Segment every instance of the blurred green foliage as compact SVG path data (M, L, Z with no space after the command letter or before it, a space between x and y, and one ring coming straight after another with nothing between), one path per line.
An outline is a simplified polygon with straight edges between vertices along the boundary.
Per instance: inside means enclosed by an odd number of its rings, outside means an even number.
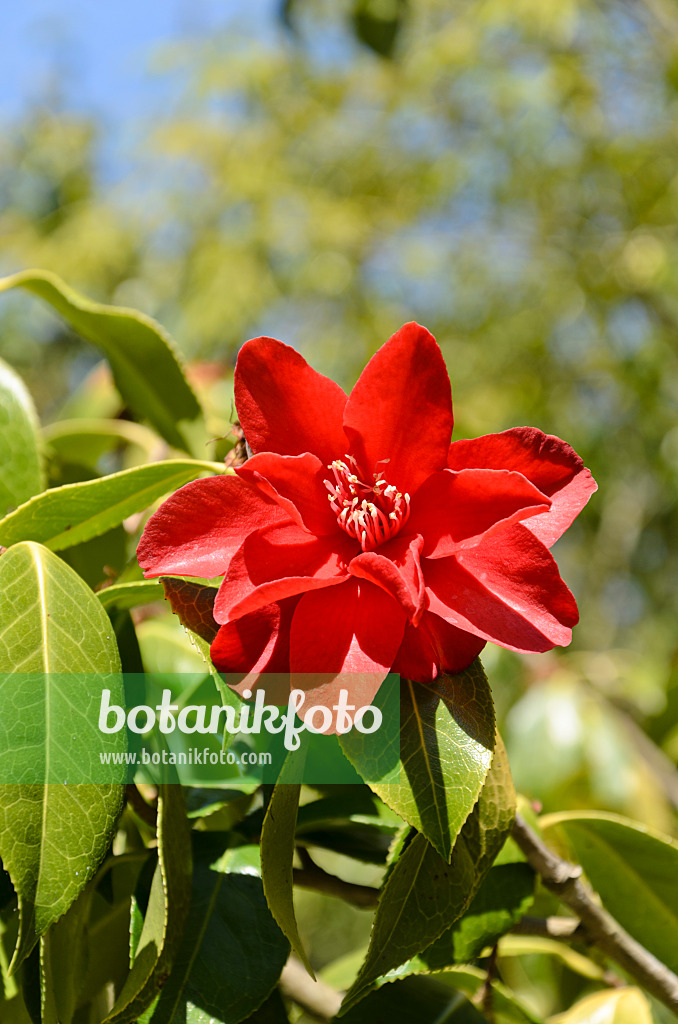
M35 109L0 138L0 271L35 266L52 270L93 298L133 306L156 317L173 332L209 407L213 437L226 432L231 414L230 377L238 347L247 337L264 332L296 345L314 365L349 388L372 352L404 321L415 318L435 332L449 364L460 438L529 423L570 440L597 477L601 490L555 551L563 574L578 598L582 619L570 652L522 660L494 649L485 655L519 788L549 808L593 805L620 810L673 832L678 795L673 759L678 751L678 686L675 621L678 610L678 351L677 166L675 160L675 116L678 105L678 15L667 1L517 0L376 2L297 0L282 6L258 37L232 27L219 36L175 45L156 56L156 72L178 76L187 84L180 102L147 128L127 177L108 184L99 172L102 128L65 111ZM23 374L46 418L116 414L100 370L81 384L93 358L63 326L25 297L10 296L0 304L1 355Z

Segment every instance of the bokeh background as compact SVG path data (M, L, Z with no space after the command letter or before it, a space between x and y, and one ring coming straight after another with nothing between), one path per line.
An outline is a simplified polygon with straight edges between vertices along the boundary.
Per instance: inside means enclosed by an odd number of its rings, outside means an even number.
M75 0L33 0L4 9L0 51L0 273L33 266L52 270L92 298L140 308L170 328L210 411L214 436L226 434L232 413L230 380L239 345L262 332L295 345L313 365L349 388L369 356L406 320L416 319L433 331L442 346L452 380L458 438L529 424L568 439L590 466L601 488L554 552L580 606L581 623L569 650L525 659L488 647L484 658L519 789L546 809L598 806L675 833L678 741L678 512L678 8L669 0L229 0L125 0L97 5ZM0 300L0 354L24 376L46 424L61 417L120 413L96 354L31 296L10 294ZM347 910L344 938L330 937L312 906L306 922L325 961L353 943L354 911ZM144 656L149 664L167 656L166 624L147 623Z

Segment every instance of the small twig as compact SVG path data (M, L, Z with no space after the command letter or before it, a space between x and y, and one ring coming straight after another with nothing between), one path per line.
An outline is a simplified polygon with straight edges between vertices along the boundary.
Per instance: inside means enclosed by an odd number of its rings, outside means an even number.
M378 903L379 890L373 887L344 881L336 876L327 872L316 864L304 848L298 847L297 852L304 867L293 870L293 881L295 885L324 894L338 897L355 906L362 909L373 909Z
M334 989L321 980L313 980L308 974L301 962L296 957L291 956L283 969L280 979L279 986L283 995L292 1000L307 1013L322 1022L329 1021L337 1015L341 1002L341 995Z
M615 961L653 995L671 1010L678 1015L678 977L627 933L607 911L593 901L591 892L581 880L582 868L564 861L545 845L521 817L517 816L514 825L512 835L532 867L540 876L544 885L577 914L586 931L588 940Z
M153 828L157 828L157 810L146 802L137 788L133 783L126 785L126 796L128 804L138 816L142 820Z
M494 996L493 982L496 976L497 970L497 965L498 947L495 942L490 954L486 970L486 976L479 994L479 1004L486 1019L490 1024L494 1024L495 1020L493 996Z

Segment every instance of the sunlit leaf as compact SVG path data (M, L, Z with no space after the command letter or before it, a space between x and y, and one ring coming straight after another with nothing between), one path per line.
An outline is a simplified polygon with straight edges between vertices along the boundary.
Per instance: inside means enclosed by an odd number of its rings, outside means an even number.
M404 680L401 684L401 728L398 751L383 744L375 746L374 737L352 730L340 738L342 750L365 779L380 779L368 784L391 808L426 837L443 858L449 859L458 832L476 802L491 762L495 733L493 705L489 686L480 662L476 660L466 671L454 676L443 675L426 686Z
M103 607L108 610L109 608L128 609L141 605L162 600L164 596L164 591L161 583L155 580L132 581L108 586L97 592L97 597Z
M154 501L207 471L214 473L224 469L220 464L186 460L168 460L136 467L96 479L53 488L31 499L0 521L0 543L7 547L19 541L30 540L37 541L56 551L71 547L104 533L128 517L149 507Z
M631 987L598 992L588 996L578 1002L567 1011L549 1018L549 1024L653 1024L653 1017L649 1002L640 989Z
M152 430L140 424L128 420L116 419L81 419L59 420L43 428L43 438L50 449L61 461L74 462L93 467L105 452L128 446L136 448L143 456L143 462L152 461L154 452L158 451L163 442Z
M99 348L109 361L118 390L131 409L142 419L147 419L172 446L189 451L195 446L190 437L192 424L201 429L202 413L199 404L184 375L174 344L165 330L148 316L133 310L103 305L82 297L51 272L28 270L0 280L0 292L19 287L32 292L48 302L80 334Z
M641 824L610 814L591 812L564 812L541 817L540 825L547 840L557 838L566 845L572 859L581 865L606 908L629 933L674 971L678 969L678 843L651 831Z
M293 899L293 864L295 849L295 833L301 785L286 781L285 766L291 761L288 755L270 798L263 823L261 835L261 862L264 893L272 915L311 976L315 977L298 931ZM292 778L298 778L296 764Z
M535 877L530 867L524 863L498 865L491 868L479 888L469 907L451 929L441 935L422 955L432 969L470 961L476 958L486 946L491 946L523 917L534 900Z
M161 786L158 802L158 864L153 878L149 901L131 971L110 1013L105 1020L105 1024L135 1024L138 1018L155 1000L163 988L180 946L191 900L192 859L190 833L182 789L176 782Z
M380 977L419 954L425 959L425 950L455 922L466 909L502 846L511 827L515 812L515 795L506 756L501 739L497 736L492 764L474 810L460 832L454 845L450 862L442 858L422 834L416 832L391 869L380 897L365 961L342 1006L348 1008L361 999Z
M222 1024L237 1024L252 1014L269 996L279 976L288 954L289 945L270 915L264 896L260 878L240 873L223 873L200 861L196 867L192 906L175 966L162 991L161 996L151 1018L153 1024L196 1024L206 1018Z
M44 488L45 483L39 444L37 417L32 400L22 380L4 361L0 360L0 449L2 456L0 463L0 515L4 515L9 509L19 505Z
M50 673L69 673L77 683L77 673L117 673L121 667L109 619L85 583L53 553L34 543L21 543L0 556L0 673L33 673L44 682L35 693L29 709L3 696L3 748L6 755L15 759L24 754L25 726L35 720L41 744L34 754L45 758L45 770L51 756L66 759L79 743L86 750L99 748L102 739L89 718L80 712L88 704L84 694L50 691ZM47 928L62 916L93 875L109 845L122 802L122 786L48 785L0 785L0 855L19 897L21 924L14 963L21 963ZM112 698L122 702L122 680L111 677ZM73 716L77 708L78 726L74 734ZM23 742L17 748L15 737L23 735ZM3 676L8 692L11 675Z

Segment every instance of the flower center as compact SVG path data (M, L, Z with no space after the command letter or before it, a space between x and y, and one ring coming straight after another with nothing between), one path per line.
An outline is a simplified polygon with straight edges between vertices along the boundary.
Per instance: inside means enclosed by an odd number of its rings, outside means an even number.
M356 474L357 466L354 457L346 455L343 460L336 460L328 467L334 479L324 481L331 507L341 528L350 536L359 541L363 551L370 551L397 534L410 515L410 494L398 492L396 487L385 480L380 472L373 473L373 484L363 483Z

